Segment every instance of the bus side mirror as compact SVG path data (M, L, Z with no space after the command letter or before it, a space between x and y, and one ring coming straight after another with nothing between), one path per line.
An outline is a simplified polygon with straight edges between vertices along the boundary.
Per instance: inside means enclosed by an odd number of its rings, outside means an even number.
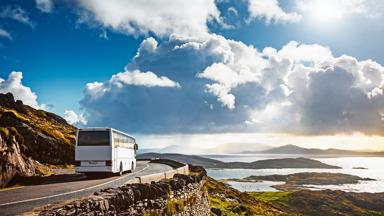
M134 147L135 150L138 150L138 144L135 144Z

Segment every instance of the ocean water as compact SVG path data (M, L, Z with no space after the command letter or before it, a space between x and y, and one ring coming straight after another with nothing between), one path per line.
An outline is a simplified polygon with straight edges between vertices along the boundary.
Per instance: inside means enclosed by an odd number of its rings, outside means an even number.
M252 175L266 175L279 174L283 175L301 172L321 172L342 173L354 175L366 178L376 179L376 181L361 181L357 184L329 185L305 185L305 188L313 190L320 190L324 189L341 190L352 192L384 192L384 157L309 157L327 164L335 165L343 168L341 169L207 169L208 175L216 179L243 178ZM204 155L207 157L223 161L235 161L248 162L267 159L278 158L291 158L300 157L300 155L261 155ZM282 184L285 182L272 182L268 181L258 182L233 182L227 182L239 191L275 191L277 190L271 187L273 185ZM363 167L367 169L353 169L353 167Z

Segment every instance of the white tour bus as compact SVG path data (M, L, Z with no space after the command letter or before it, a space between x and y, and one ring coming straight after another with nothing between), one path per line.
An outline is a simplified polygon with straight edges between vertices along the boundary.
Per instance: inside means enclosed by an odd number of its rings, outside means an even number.
M75 159L77 163L76 172L84 173L101 172L117 173L121 174L126 171L133 171L136 166L136 151L138 147L134 138L127 134L111 128L86 128L82 129L78 129L76 139Z

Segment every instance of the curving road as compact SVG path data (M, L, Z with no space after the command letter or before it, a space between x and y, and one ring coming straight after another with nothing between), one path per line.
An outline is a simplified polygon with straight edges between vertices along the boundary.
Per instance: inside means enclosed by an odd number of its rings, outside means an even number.
M85 196L90 195L104 188L115 187L121 186L136 177L156 173L167 171L173 169L169 166L164 164L150 163L147 161L138 161L137 166L134 172L125 174L122 176L117 176L98 179L88 179L77 176L74 179L73 176L64 182L55 182L38 185L25 186L7 189L7 190L0 191L0 215L17 215L30 210L35 207Z

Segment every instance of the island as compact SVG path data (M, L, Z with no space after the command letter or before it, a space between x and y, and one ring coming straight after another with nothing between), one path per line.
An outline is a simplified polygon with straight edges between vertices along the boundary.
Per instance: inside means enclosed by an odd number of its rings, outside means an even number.
M322 172L318 173L314 172L300 172L302 173L297 173L285 175L277 175L255 176L251 176L240 179L228 179L222 181L232 181L247 182L270 181L274 181L285 182L285 184L280 184L271 186L281 191L293 191L305 188L305 185L333 185L352 184L356 184L360 181L373 181L376 179L366 178L362 178L358 176L340 173L328 173Z

